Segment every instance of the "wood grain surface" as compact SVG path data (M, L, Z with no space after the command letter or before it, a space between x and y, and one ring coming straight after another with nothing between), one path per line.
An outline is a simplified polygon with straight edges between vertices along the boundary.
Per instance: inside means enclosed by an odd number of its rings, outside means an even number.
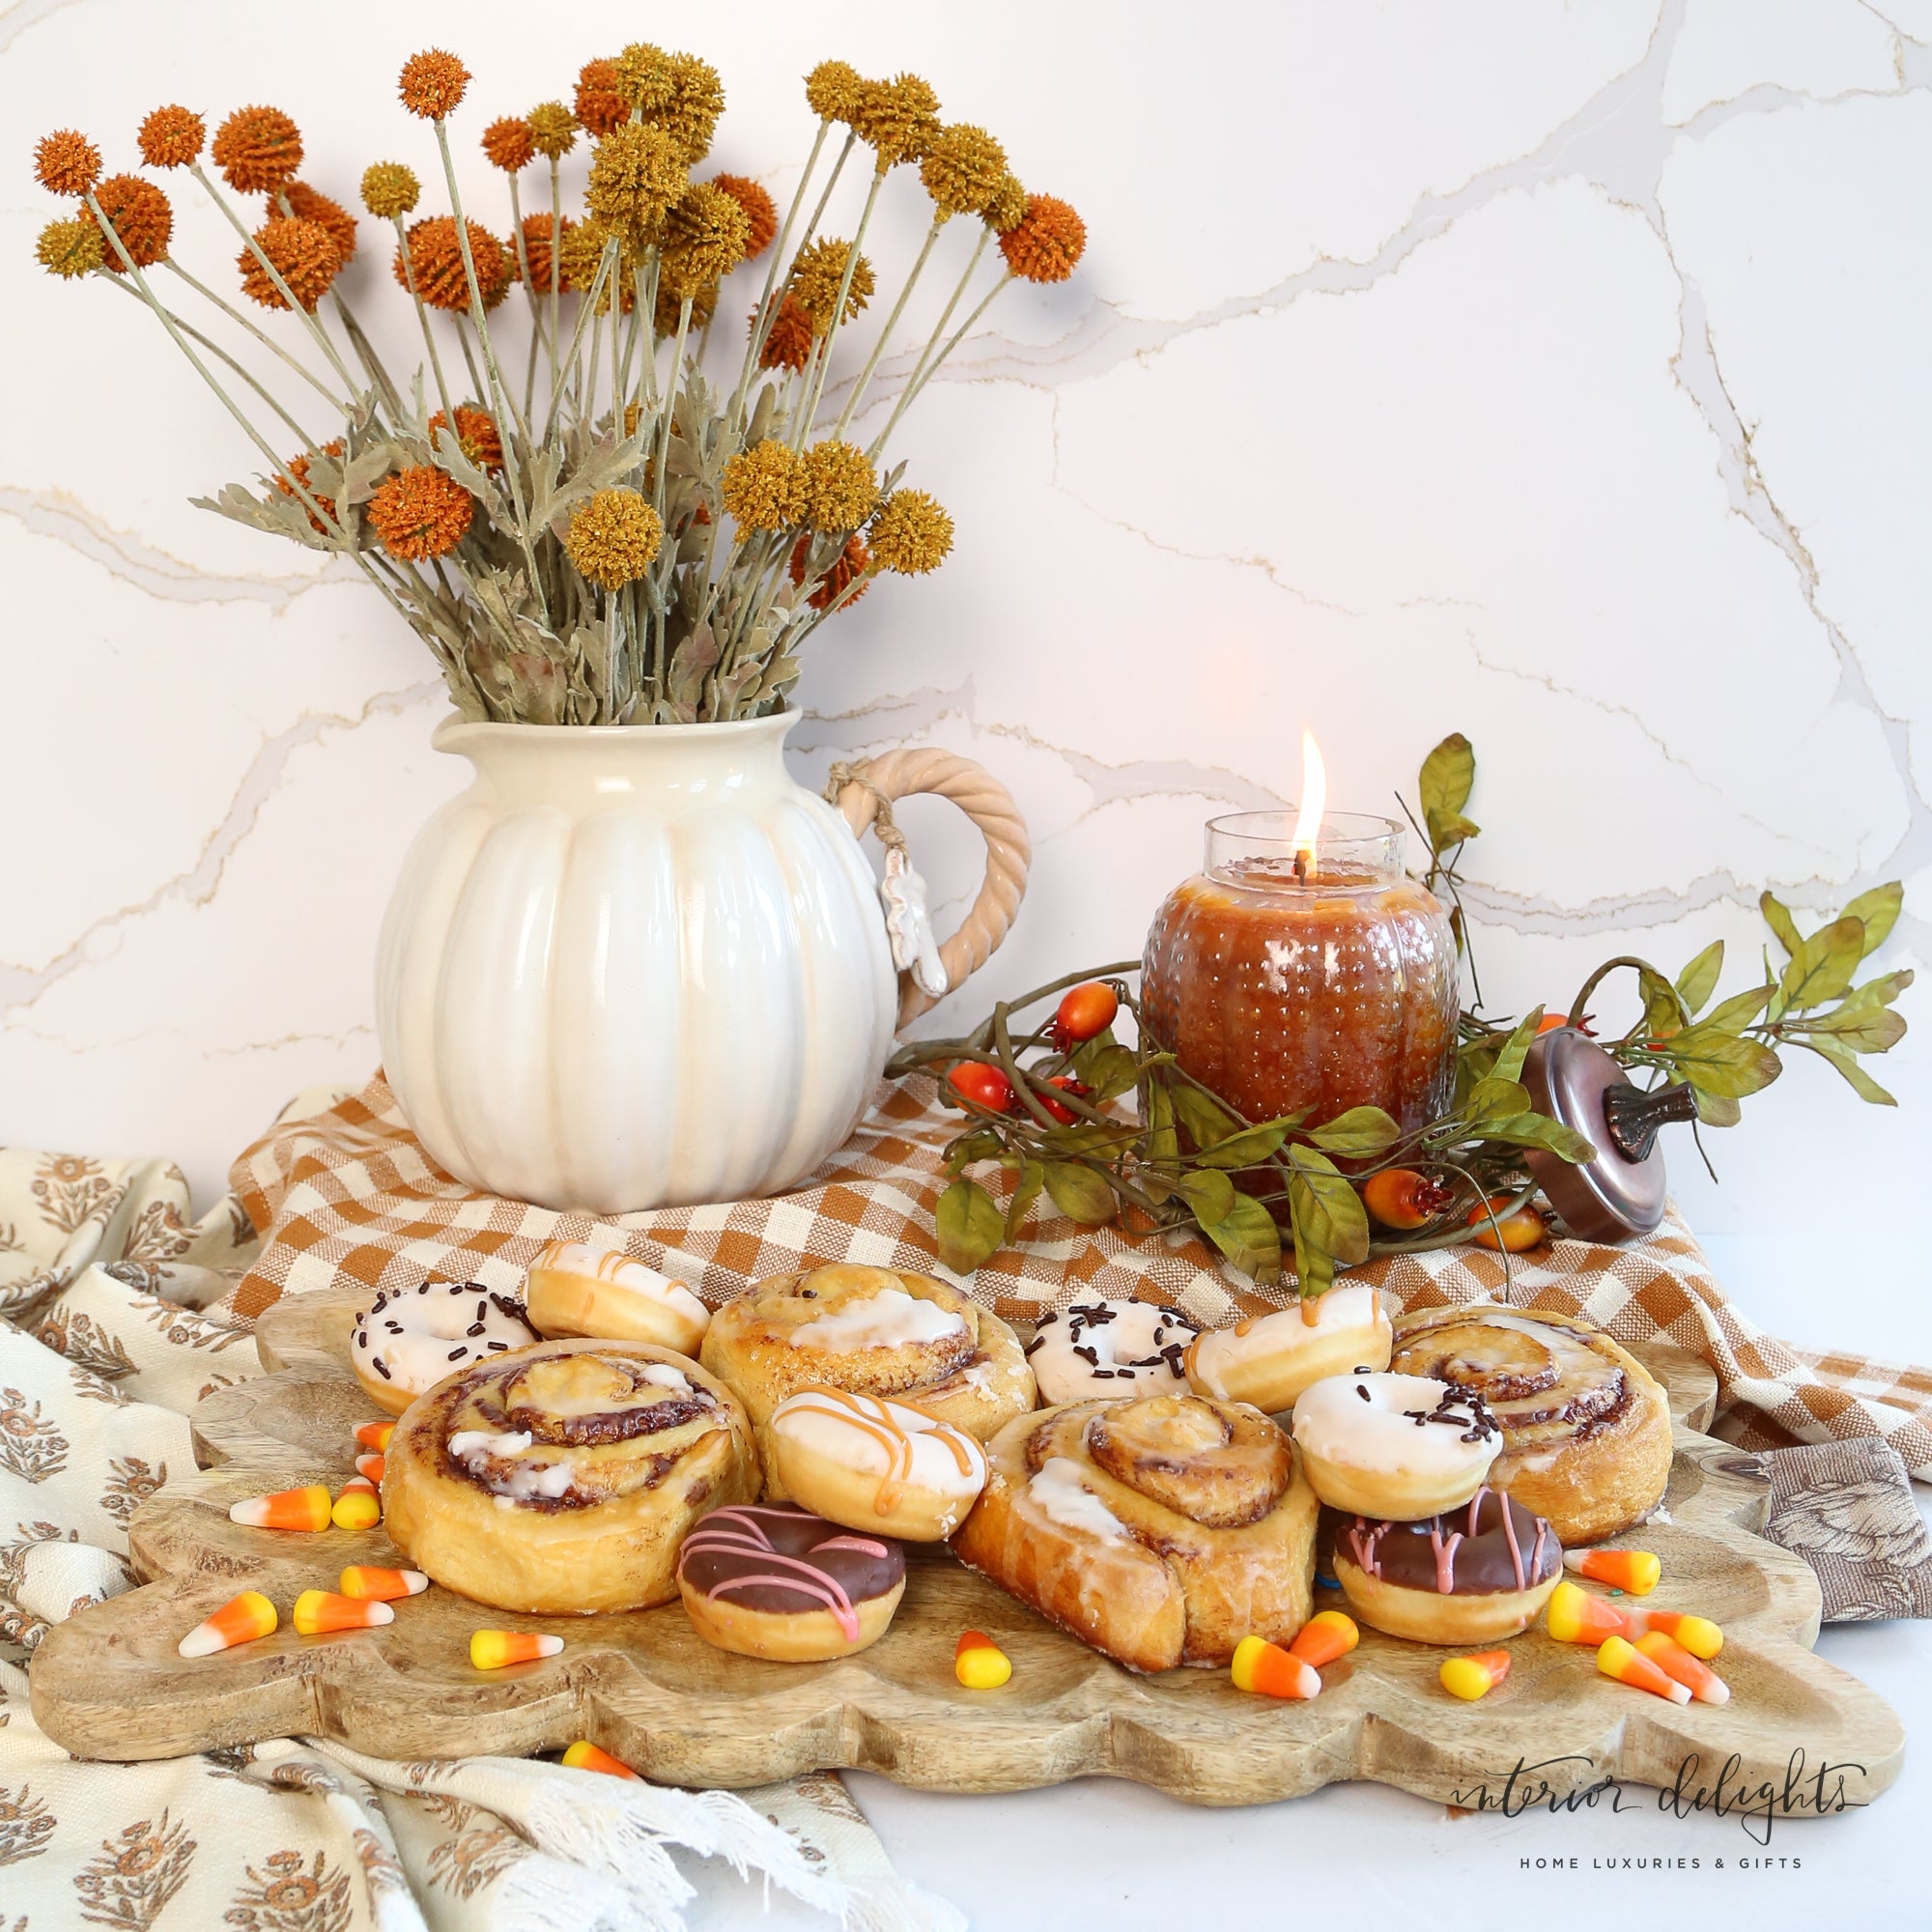
M285 1621L298 1590L333 1586L344 1564L399 1561L381 1529L306 1536L239 1527L225 1514L232 1498L314 1479L338 1484L354 1463L353 1427L376 1416L346 1366L346 1338L357 1296L333 1291L276 1304L257 1332L266 1376L207 1397L193 1416L198 1446L216 1467L144 1503L129 1529L138 1588L57 1625L38 1649L31 1680L35 1717L59 1744L82 1756L134 1761L294 1734L327 1736L384 1758L539 1752L587 1737L653 1779L696 1786L748 1786L819 1768L867 1768L912 1786L964 1792L1026 1789L1093 1774L1128 1777L1205 1804L1291 1798L1338 1779L1370 1778L1449 1804L1473 1804L1521 1763L1552 1796L1585 1789L1607 1776L1668 1787L1693 1755L1707 1780L1735 1752L1733 1782L1782 1784L1794 1750L1835 1767L1848 1804L1868 1803L1897 1776L1904 1737L1895 1714L1856 1679L1814 1656L1820 1594L1805 1564L1759 1538L1770 1494L1753 1459L1698 1433L1716 1405L1712 1372L1685 1351L1647 1344L1633 1350L1669 1386L1678 1440L1664 1515L1634 1538L1664 1563L1653 1605L1693 1609L1721 1623L1730 1705L1676 1707L1603 1679L1590 1649L1555 1644L1536 1630L1514 1642L1511 1677L1480 1704L1458 1703L1435 1681L1443 1652L1364 1632L1359 1649L1323 1672L1323 1694L1307 1704L1281 1704L1235 1691L1226 1670L1180 1670L1140 1679L1092 1652L940 1551L910 1548L906 1599L888 1636L856 1658L814 1666L763 1663L712 1650L676 1606L591 1618L511 1618L434 1587L380 1631L302 1638ZM180 1635L242 1587L261 1588L284 1612L283 1629L255 1645L190 1662L175 1655ZM495 1674L469 1665L469 1633L482 1625L552 1630L566 1639L559 1657ZM967 1692L952 1678L953 1644L967 1627L988 1631L1013 1660L1012 1681L998 1691Z

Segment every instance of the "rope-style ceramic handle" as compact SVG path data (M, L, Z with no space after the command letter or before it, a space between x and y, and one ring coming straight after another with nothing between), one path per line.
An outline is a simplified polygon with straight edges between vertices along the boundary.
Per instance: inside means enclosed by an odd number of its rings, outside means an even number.
M989 958L1008 934L1025 891L1031 853L1027 830L1011 796L1002 784L977 763L934 747L893 752L860 765L838 794L838 805L856 835L863 836L877 816L879 797L894 801L923 792L950 798L971 819L986 843L986 869L979 894L960 926L939 948L951 988L955 988ZM918 986L909 972L901 972L898 1024L900 1030L938 1002Z

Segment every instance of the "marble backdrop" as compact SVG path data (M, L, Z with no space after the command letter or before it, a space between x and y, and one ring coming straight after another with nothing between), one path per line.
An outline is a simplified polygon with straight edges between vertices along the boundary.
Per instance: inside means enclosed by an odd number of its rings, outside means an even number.
M1871 883L1903 875L1911 896L1888 961L1918 964L1932 933L1932 473L1926 324L1932 301L1932 0L1485 0L1485 4L1106 4L696 8L682 26L613 4L267 7L254 0L14 0L0 6L5 404L0 412L0 1138L67 1150L172 1152L207 1196L240 1145L297 1089L370 1070L372 941L405 838L465 775L426 747L442 700L423 649L348 571L191 509L186 498L257 468L251 451L133 302L40 273L31 245L51 206L28 177L34 136L79 124L124 167L149 106L274 101L302 125L309 180L348 200L366 162L393 156L434 172L428 132L393 100L400 59L431 39L457 48L477 75L458 134L472 211L506 225L474 139L485 119L567 91L578 63L645 30L717 62L732 97L715 159L785 191L811 136L797 76L824 54L930 76L950 114L997 130L1026 182L1077 203L1092 243L1071 285L1009 293L911 417L911 476L953 510L958 548L938 578L887 583L814 638L793 748L806 777L838 756L930 740L982 759L1019 798L1036 835L1035 888L1008 950L933 1025L1073 965L1136 952L1152 905L1197 860L1204 817L1293 795L1302 725L1319 731L1339 805L1382 810L1443 732L1467 731L1481 757L1469 898L1491 1007L1563 1004L1599 958L1634 950L1673 970L1717 936L1753 973L1765 884L1814 919ZM1864 1108L1822 1063L1800 1064L1712 1146L1722 1187L1673 1146L1676 1189L1747 1302L1788 1331L1932 1356L1921 1260L1932 1024L1879 1068L1900 1110ZM935 804L907 811L916 850L952 911L973 883L973 840ZM178 255L226 288L236 242L189 183L176 191ZM918 243L924 203L907 182L875 234L884 280ZM367 220L348 287L400 324L384 244Z

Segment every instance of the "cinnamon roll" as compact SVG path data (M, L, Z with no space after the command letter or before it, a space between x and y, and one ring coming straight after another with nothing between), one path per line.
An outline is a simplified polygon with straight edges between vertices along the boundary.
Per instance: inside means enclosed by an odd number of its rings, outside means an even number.
M350 1362L364 1392L388 1414L399 1414L420 1394L465 1366L524 1349L539 1339L521 1302L471 1283L426 1282L412 1289L382 1291L352 1324Z
M530 1263L526 1287L526 1314L537 1330L547 1337L576 1336L644 1342L695 1356L710 1319L710 1312L686 1282L667 1275L619 1251L600 1253L581 1242L558 1240L548 1243Z
M952 1541L962 1560L1071 1634L1131 1669L1150 1673L1186 1663L1226 1663L1246 1634L1287 1644L1309 1617L1318 1505L1291 1442L1277 1425L1255 1410L1186 1393L1081 1403L1017 1418L989 1443L987 1488Z
M753 1418L771 1501L788 1496L768 1432L773 1413L789 1398L811 1386L912 1403L928 1416L984 1441L1009 1420L1034 1408L1035 1379L1011 1328L957 1290L923 1273L835 1264L758 1283L718 1309L702 1343L701 1363L736 1393Z
M690 1527L705 1511L753 1498L759 1478L751 1427L737 1399L698 1366L668 1350L635 1342L555 1340L455 1373L406 1409L388 1444L382 1488L385 1529L410 1561L439 1583L484 1604L530 1614L565 1614L645 1607L674 1597L676 1552Z
M1264 1316L1245 1318L1231 1327L1202 1334L1185 1352L1187 1380L1201 1393L1225 1401L1245 1402L1273 1414L1291 1409L1302 1391L1326 1377L1384 1370L1390 1361L1391 1326L1373 1285L1359 1280L1338 1283L1318 1297Z
M1333 1550L1335 1575L1355 1615L1379 1631L1415 1641L1455 1646L1502 1640L1525 1630L1563 1574L1562 1551L1551 1525L1512 1498L1484 1485L1464 1507L1421 1520L1370 1520L1358 1516L1336 1529Z
M1661 1503L1668 1481L1672 1432L1666 1392L1638 1362L1599 1328L1581 1317L1480 1304L1413 1311L1396 1321L1395 1368L1433 1377L1481 1396L1501 1431L1501 1447L1488 1480L1548 1520L1564 1546L1599 1542L1641 1521Z
M726 1651L780 1662L824 1661L853 1654L883 1636L904 1592L905 1569L901 1547L888 1539L858 1534L794 1506L727 1507L714 1512L687 1537L677 1563L677 1586L688 1615L701 1637Z

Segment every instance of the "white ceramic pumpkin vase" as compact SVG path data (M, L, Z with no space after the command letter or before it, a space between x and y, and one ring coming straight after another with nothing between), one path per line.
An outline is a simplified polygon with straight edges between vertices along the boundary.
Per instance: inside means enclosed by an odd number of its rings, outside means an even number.
M877 885L857 841L885 801L927 790L954 799L980 828L987 845L987 874L969 917L939 952L954 987L1001 943L1023 892L1030 853L1011 797L977 764L937 750L895 752L858 768L836 808L790 778L781 752L795 713L749 722L680 726L582 727L444 722L432 743L473 763L475 782L430 819L408 852L381 931L377 971L378 1030L388 1082L425 1151L469 1187L560 1209L616 1213L776 1194L797 1182L844 1141L861 1117L900 1027L933 1002L894 961Z

